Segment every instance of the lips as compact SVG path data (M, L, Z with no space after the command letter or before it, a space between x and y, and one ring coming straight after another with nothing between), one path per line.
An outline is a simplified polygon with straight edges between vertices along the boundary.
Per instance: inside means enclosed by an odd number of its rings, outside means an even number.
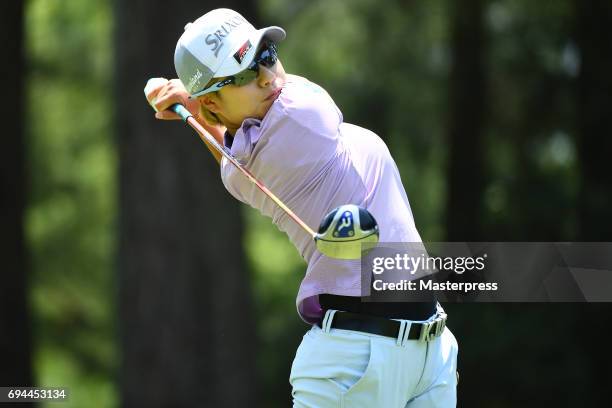
M273 100L275 100L280 94L282 90L282 88L280 88L270 94L266 99L266 101Z

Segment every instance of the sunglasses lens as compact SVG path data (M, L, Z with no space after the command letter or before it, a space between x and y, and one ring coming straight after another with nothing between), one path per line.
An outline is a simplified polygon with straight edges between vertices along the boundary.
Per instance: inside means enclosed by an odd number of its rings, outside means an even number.
M274 43L270 43L270 44L267 51L268 53L267 61L270 67L276 64L278 58L277 55L277 49L275 44Z
M269 67L273 66L277 61L277 52L276 47L274 43L268 43L261 51L257 59L259 64Z
M277 54L276 45L270 42L264 44L255 57L247 69L253 71L258 72L258 66L261 64L268 68L274 65L277 61Z
M263 46L247 69L239 73L232 76L234 85L241 86L248 84L258 76L260 64L268 68L273 66L277 61L277 52L275 44L270 42L263 45Z
M227 85L233 84L239 86L245 85L257 78L259 71L259 64L269 68L276 64L278 58L276 45L272 42L265 42L247 69L236 74L222 81L216 83L207 88L205 88L206 92L201 91L200 94L217 91Z

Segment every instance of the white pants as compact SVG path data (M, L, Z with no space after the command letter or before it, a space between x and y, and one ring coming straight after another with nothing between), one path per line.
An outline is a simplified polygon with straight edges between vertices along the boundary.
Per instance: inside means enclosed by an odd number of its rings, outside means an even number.
M399 341L393 338L356 331L337 329L324 330L315 325L304 336L293 363L290 377L294 407L325 408L329 407L406 408L437 407L456 407L457 363L458 344L452 333L447 327L441 336L429 342L414 340Z

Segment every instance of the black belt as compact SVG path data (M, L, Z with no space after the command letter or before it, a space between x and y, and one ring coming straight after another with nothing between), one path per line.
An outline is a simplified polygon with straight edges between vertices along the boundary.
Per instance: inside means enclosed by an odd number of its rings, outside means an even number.
M359 331L395 338L400 335L401 322L378 317L348 312L337 311L334 315L330 328ZM439 312L433 320L426 322L412 322L408 334L408 340L414 340L429 341L441 335L446 325L446 314ZM316 324L321 327L321 321Z
M379 317L387 319L396 319L416 321L425 321L436 312L437 301L433 297L427 301L417 302L416 301L396 302L365 301L359 297L343 296L328 294L319 294L319 303L324 311L331 309Z

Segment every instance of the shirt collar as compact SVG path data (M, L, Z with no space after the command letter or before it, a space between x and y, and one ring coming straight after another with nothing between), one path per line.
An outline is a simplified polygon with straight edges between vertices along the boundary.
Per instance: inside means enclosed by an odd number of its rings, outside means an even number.
M223 140L224 144L224 146L228 148L229 149L231 149L234 139L234 138L226 129Z

